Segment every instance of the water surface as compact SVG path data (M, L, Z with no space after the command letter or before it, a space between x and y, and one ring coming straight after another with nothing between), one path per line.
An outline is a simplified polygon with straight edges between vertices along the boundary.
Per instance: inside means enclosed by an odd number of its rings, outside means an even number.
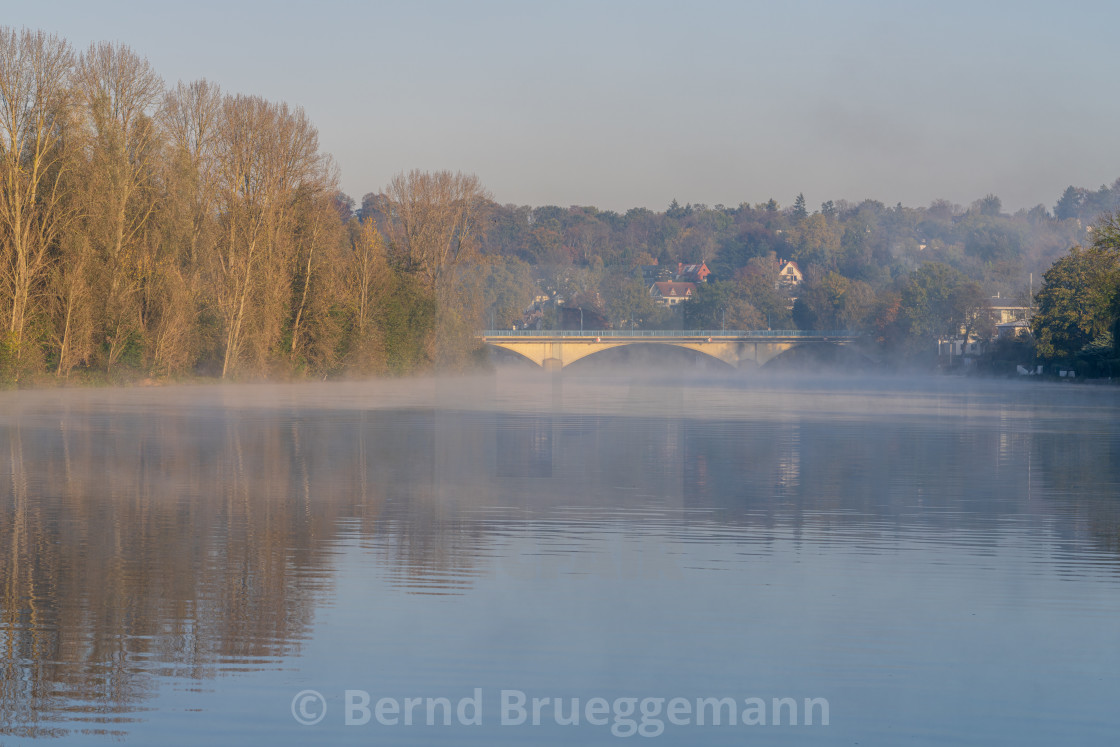
M548 706L539 725L501 725L500 694L587 700L726 698L794 698L799 725L668 724L662 701L657 744L1039 744L1113 744L1120 727L1120 409L1113 389L933 379L843 381L728 378L498 376L354 384L7 393L0 395L0 743L213 743L614 744L626 721L612 712L606 725L559 726ZM346 725L346 691L365 691L371 699L446 698L453 706L481 690L481 725L437 724L394 725ZM805 725L805 698L827 700L828 724ZM322 693L327 709L320 723L304 727L296 719L322 713L319 700L292 705L300 691Z

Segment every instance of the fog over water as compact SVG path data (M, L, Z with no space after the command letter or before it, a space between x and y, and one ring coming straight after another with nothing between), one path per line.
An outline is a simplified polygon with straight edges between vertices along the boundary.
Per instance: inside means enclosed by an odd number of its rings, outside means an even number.
M1110 744L1120 725L1114 701L1120 685L1120 404L1113 388L939 378L833 377L656 370L546 373L505 369L479 376L362 382L0 392L0 745L57 737L68 743L215 743L610 744L622 717L612 712L608 725L560 726L547 706L540 726L502 724L498 701L502 689L551 698L733 698L826 698L830 724L787 726L673 725L661 710L658 744L740 744L751 738L781 744ZM345 725L345 691L362 690L377 698L464 698L482 689L482 724L418 725ZM294 697L303 690L322 692L327 708L321 722L303 727Z

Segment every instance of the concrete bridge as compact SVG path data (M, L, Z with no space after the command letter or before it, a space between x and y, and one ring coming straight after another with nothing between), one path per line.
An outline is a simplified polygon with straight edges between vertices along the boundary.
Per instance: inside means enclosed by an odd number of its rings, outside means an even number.
M856 334L846 331L770 330L750 331L692 331L615 330L581 331L488 330L480 334L480 339L490 346L511 351L547 369L560 369L603 350L638 344L666 345L693 350L712 357L737 368L747 366L761 366L790 349L803 346L844 345L858 339Z

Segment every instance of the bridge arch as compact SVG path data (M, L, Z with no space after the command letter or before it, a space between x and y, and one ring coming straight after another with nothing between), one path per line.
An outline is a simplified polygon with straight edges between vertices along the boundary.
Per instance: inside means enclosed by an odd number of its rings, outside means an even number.
M537 368L543 367L541 361L535 360L532 355L517 349L489 343L485 343L485 347L489 350L492 356L496 353L501 358L503 363L507 361L519 364L523 363Z
M622 362L633 356L642 357L643 363L647 360L643 354L658 355L665 351L673 351L669 357L684 360L701 361L732 369L736 367L735 363L717 355L702 347L665 341L655 341L643 342L637 341L592 351L576 360L567 362L566 366L574 365L585 366L596 361L609 360L613 358Z

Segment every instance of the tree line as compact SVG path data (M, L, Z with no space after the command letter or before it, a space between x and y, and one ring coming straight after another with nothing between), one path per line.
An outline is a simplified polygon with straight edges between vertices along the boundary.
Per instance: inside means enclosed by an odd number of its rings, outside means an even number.
M967 330L987 334L984 309L993 296L1030 306L1030 293L1053 264L1040 298L1047 321L1060 271L1096 260L1090 285L1107 287L1108 228L1093 229L1097 215L1120 209L1120 181L1096 190L1069 186L1053 206L1007 213L993 194L964 207L939 200L924 208L830 199L811 211L803 194L784 209L776 200L730 207L672 203L661 213L638 207L622 213L586 207L498 205L475 176L445 172L404 172L357 204L339 191L338 168L319 147L318 132L302 109L255 96L227 93L206 80L167 85L146 60L122 44L98 43L79 51L46 32L2 28L0 32L0 379L11 384L50 377L113 380L147 376L316 377L416 372L438 366L461 367L481 359L475 330L518 325L534 298L558 299L597 312L607 325L653 328L841 328L867 331L886 353L906 356L928 350L930 339ZM1114 293L1101 291L1091 322L1037 321L1038 353L1052 360L1111 345ZM678 264L707 262L714 274L680 310L655 306L640 267ZM796 294L785 291L777 278L778 259L796 260L806 275ZM545 309L547 326L563 324L555 306Z
M0 376L15 382L47 375L104 377L200 374L220 377L319 376L344 373L408 372L467 353L461 330L475 327L474 310L457 303L462 276L453 269L476 254L486 193L475 177L445 173L402 173L384 191L393 213L382 229L353 219L338 191L337 167L319 148L318 132L302 109L250 95L230 94L204 79L168 87L147 61L123 44L97 43L82 51L43 31L0 29Z

